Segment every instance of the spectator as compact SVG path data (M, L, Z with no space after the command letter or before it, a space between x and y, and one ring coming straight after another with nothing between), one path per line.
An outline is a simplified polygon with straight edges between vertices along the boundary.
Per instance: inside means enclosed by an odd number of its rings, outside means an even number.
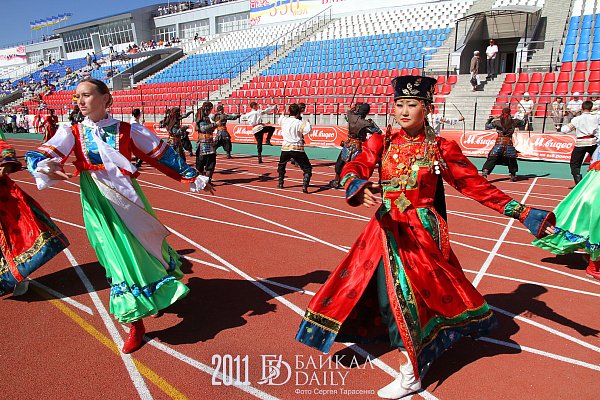
M498 52L499 51L498 47L493 39L490 39L488 47L486 49L487 63L486 68L487 66L487 78L493 78L497 76L498 72L497 68Z
M478 75L479 71L480 55L480 51L476 50L471 60L470 67L471 78L470 82L472 86L472 91L476 91L479 84L479 80Z
M592 110L592 114L599 114L600 112L600 98L596 95L594 95L590 97L590 100L593 104Z
M89 67L91 67L92 62L92 58L90 54L91 53L87 53L86 60L88 68Z
M566 112L565 104L562 97L557 96L552 104L552 119L555 126L556 132L560 132Z
M518 102L518 109L515 115L515 119L520 121L518 125L519 129L531 131L532 129L532 115L534 104L533 100L531 100L528 92L525 92L522 99Z
M569 101L566 107L567 113L566 118L567 116L567 123L571 121L574 117L579 115L581 114L582 106L583 101L580 98L580 94L579 92L575 92L574 91L572 100Z

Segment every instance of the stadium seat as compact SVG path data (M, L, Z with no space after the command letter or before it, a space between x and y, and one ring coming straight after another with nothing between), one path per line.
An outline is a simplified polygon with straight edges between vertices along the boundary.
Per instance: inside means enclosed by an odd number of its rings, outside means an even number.
M556 77L554 72L547 72L549 73L545 73L543 82L546 83L553 83L556 81Z
M573 68L572 62L564 62L564 59L562 65L561 63L560 72L570 72L574 69Z
M512 84L516 82L516 74L514 73L507 73L505 79L504 83L508 83Z

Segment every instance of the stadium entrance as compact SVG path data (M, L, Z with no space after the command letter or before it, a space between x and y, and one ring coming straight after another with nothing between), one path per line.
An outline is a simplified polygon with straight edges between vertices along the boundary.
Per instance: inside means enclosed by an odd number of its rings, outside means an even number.
M497 72L501 73L518 72L527 61L530 50L527 48L532 42L544 39L537 36L543 21L540 17L542 8L529 6L507 6L469 15L456 21L455 37L456 37L455 53L460 53L460 60L459 73L464 74L469 73L470 61L474 51L479 50L481 55L480 73L490 73L486 69L486 49L489 44L489 40L493 39L498 48Z

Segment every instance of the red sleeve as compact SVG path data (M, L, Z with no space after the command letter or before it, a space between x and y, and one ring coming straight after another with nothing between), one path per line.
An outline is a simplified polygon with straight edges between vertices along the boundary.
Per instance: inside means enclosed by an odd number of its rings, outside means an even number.
M500 213L504 213L506 205L513 199L497 188L480 175L476 167L465 157L457 143L440 137L439 140L439 147L447 168L442 170L442 175L445 181L464 195Z

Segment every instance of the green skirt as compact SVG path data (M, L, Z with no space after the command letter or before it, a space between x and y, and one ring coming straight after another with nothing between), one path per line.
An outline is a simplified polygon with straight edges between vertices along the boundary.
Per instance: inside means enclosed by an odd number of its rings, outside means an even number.
M554 211L557 219L555 233L533 241L534 245L557 254L571 253L577 250L582 249L591 256L592 260L597 260L600 256L600 170L590 169L584 177L558 205Z
M99 190L94 180L87 171L83 171L80 176L81 196L84 221L89 240L97 255L100 264L105 268L107 278L110 284L110 311L120 323L129 323L154 314L186 296L189 290L180 280L183 276L180 267L179 255L164 240L162 248L162 256L168 268L145 249L127 227L111 204ZM136 180L132 178L132 183L147 212L155 215Z

